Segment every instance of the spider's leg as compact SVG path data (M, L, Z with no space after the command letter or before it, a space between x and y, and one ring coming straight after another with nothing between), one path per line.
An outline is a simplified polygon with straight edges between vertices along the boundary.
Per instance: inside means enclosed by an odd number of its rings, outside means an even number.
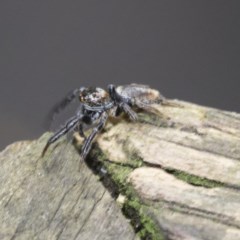
M117 107L116 115L121 113L121 110L125 112L130 118L130 119L134 121L137 120L137 114L133 111L129 105L132 102L128 99L123 97L117 93L115 86L111 84L111 85L108 86L108 91L111 98L114 102Z
M60 137L64 135L72 129L75 128L76 124L79 122L79 118L78 117L74 117L72 118L66 123L64 127L60 129L51 137L49 139L42 152L42 157L44 156L49 146L60 138Z
M117 106L115 109L114 116L118 117L122 112L123 111L121 107Z
M111 98L114 102L116 104L118 104L122 102L126 102L126 98L125 100L124 97L123 97L116 91L116 87L112 84L108 85L108 91Z
M115 86L113 84L109 84L111 85L108 85L108 91L111 98L114 102L120 101L119 100L119 96L116 91Z
M86 135L84 133L83 129L83 125L80 123L78 127L78 131L79 133L82 138L86 139Z
M131 120L136 121L138 118L137 113L136 115L136 111L135 113L128 104L124 103L120 103L119 106L130 118Z
M56 115L66 108L73 100L79 96L79 92L83 90L85 88L81 88L79 89L75 89L70 92L59 102L52 108L46 118L46 126L49 127L54 119Z
M145 102L139 100L135 100L134 102L134 106L135 105L139 108L145 110L145 111L154 112L155 110L152 106L152 104L156 103L154 101L145 103Z
M88 136L84 142L84 144L82 148L81 156L84 160L85 159L90 150L92 141L93 141L95 137L103 128L105 124L108 117L108 114L105 112L103 112L100 118L100 120L98 124L93 130L89 136Z

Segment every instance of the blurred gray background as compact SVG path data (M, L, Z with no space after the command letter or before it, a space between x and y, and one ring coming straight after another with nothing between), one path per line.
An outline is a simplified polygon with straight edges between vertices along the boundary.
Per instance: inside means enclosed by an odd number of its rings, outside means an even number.
M240 97L239 92L240 80L240 1L205 0L197 1L174 0L168 1L162 0L146 1L142 0L124 1L108 0L64 1L0 0L0 77L1 85L0 92L1 128L0 149L15 140L36 138L44 132L43 125L44 118L51 106L72 89L82 86L95 86L106 87L110 82L119 85L133 82L147 84L158 89L167 97L180 99L227 110L240 112Z

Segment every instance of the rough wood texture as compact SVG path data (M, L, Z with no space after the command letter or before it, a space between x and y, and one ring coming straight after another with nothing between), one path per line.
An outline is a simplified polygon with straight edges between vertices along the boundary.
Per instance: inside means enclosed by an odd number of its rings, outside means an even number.
M120 119L107 125L104 132L97 138L97 143L87 160L98 162L108 173L103 176L115 184L103 185L96 176L82 161L79 168L79 155L73 146L62 140L51 147L44 158L40 158L41 151L50 134L46 134L37 141L31 142L21 142L9 146L0 155L0 239L135 239L139 237L143 239L240 239L240 114L232 113L204 107L175 100L169 101L163 105L154 105L154 113L139 113L139 121L134 123ZM120 194L117 200L122 202L123 213L131 219L132 227L129 221L122 213L119 205L107 190L114 191L115 195Z
M134 188L144 207L143 211L154 220L160 231L169 239L240 239L240 133L240 114L232 113L218 110L178 101L171 101L169 105L161 106L155 106L155 110L162 114L158 116L140 113L140 123L120 123L109 129L98 140L99 146L109 159L118 163L134 165L126 181ZM133 163L135 159L142 162L141 166Z
M112 240L116 238L124 240L129 239L135 239L135 234L129 223L122 214L120 209L107 191L99 181L97 176L92 173L83 162L79 167L79 155L75 148L70 144L66 145L65 141L60 142L56 148L44 158L39 158L41 152L49 134L46 134L37 141L31 142L21 142L13 144L8 147L1 153L0 158L1 167L0 172L0 239L20 239L24 240L43 239L41 240L64 239L68 240L75 239L87 240L92 239Z

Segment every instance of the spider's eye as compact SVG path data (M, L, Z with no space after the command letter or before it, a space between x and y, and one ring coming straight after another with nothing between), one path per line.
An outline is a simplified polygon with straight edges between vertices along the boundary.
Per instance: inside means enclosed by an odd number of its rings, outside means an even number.
M80 94L79 97L80 102L84 102L85 100L85 96L82 94Z

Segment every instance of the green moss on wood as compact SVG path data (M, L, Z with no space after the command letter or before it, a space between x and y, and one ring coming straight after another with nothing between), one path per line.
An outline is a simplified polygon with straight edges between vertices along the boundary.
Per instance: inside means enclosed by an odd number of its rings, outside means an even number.
M127 201L123 206L123 211L124 215L131 219L131 222L134 227L136 231L138 236L142 239L160 240L164 239L164 238L161 232L157 227L156 223L148 216L147 216L145 212L146 212L144 204L136 197L128 200Z
M102 180L106 186L110 191L114 192L114 196L117 197L120 193L125 196L127 200L125 202L122 207L122 210L125 216L131 220L132 225L137 233L141 239L164 239L160 229L157 226L157 225L146 212L146 207L141 201L137 195L133 188L127 181L128 176L134 169L145 165L142 160L138 153L125 140L124 144L124 149L131 160L131 164L117 163L109 161L102 151L100 150L98 146L95 146L91 152L90 157L94 162L98 161L98 165L102 165L100 167L106 169L107 175ZM182 171L171 169L165 169L165 171L173 175L177 178L190 184L196 186L200 186L208 188L220 187L224 185L216 181L211 180L197 176L186 173Z
M162 114L161 116L155 115L157 114L149 113L142 112L138 114L138 121L141 123L143 123L156 126L159 127L169 127L169 119L165 116Z
M96 171L96 165L98 169L105 168L107 172L107 175L101 177L104 185L117 197L120 193L125 196L126 196L127 200L123 203L122 210L124 215L131 220L131 223L137 234L141 239L146 239L159 240L164 239L160 231L157 226L151 218L147 216L144 204L141 201L136 194L133 188L127 181L129 174L138 166L126 165L120 163L116 163L110 162L101 150L97 146L90 152L89 160L93 159L98 162L95 166ZM140 161L137 154L135 160Z
M190 184L195 186L199 186L209 188L221 187L225 185L223 183L212 180L206 179L208 178L203 178L198 176L192 175L188 173L181 171L173 169L165 169L165 171L173 175L177 178Z

